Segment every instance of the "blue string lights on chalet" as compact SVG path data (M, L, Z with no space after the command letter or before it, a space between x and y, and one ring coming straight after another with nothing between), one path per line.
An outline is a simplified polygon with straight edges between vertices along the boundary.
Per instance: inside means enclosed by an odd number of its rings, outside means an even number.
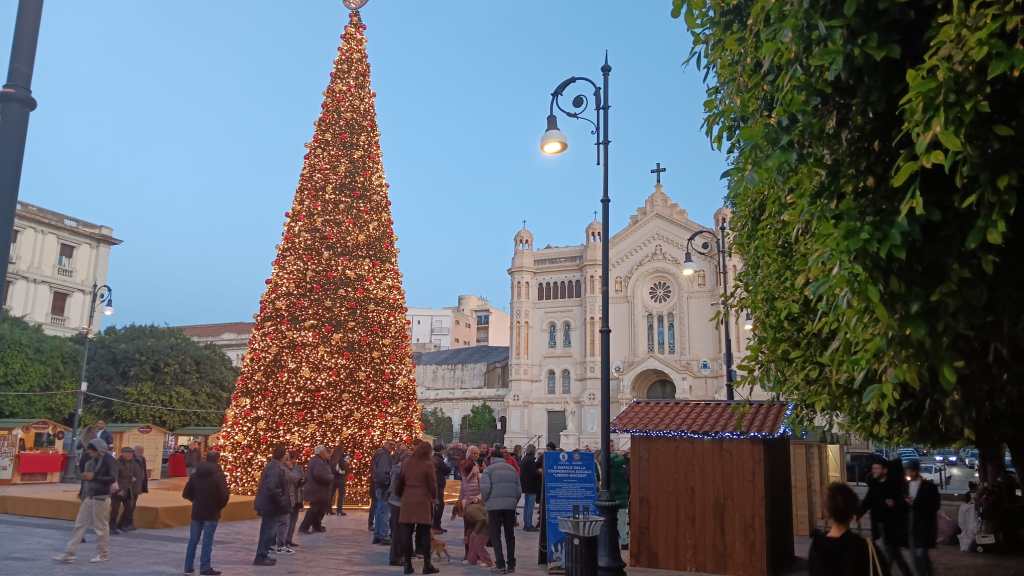
M665 400L636 400L612 422L611 432L651 438L718 440L771 439L788 437L793 434L787 422L793 411L793 404L762 402L698 401ZM687 412L690 407L704 413L699 417L689 417Z
M316 445L339 446L352 457L348 487L352 502L366 499L370 461L374 450L387 440L410 442L422 433L401 275L381 151L366 45L365 28L357 9L365 0L344 0L351 9L312 138L308 145L292 207L285 215L284 229L238 380L222 426L223 462L233 493L254 494L262 468L276 444L301 453L300 460L309 460Z

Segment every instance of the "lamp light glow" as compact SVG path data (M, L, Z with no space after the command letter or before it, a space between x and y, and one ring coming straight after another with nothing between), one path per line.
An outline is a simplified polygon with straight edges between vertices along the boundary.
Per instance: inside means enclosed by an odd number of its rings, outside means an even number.
M686 251L684 256L684 260L682 270L683 276L691 276L696 272L697 268L695 263L692 258L690 251Z
M541 150L543 154L551 156L563 153L567 150L568 146L567 140L564 134L559 130L556 117L550 113L547 118L547 128L542 136L540 144Z

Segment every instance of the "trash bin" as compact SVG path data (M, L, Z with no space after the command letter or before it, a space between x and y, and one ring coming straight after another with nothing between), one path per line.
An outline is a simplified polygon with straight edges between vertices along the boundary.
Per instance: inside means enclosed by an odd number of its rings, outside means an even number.
M563 517L558 519L560 529L567 534L564 555L564 565L567 576L591 576L597 573L597 538L604 520L601 516L584 515L576 517Z

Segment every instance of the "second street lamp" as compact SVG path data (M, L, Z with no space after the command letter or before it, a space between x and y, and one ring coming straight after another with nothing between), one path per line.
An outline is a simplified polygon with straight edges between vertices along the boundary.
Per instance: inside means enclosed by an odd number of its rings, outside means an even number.
M98 285L94 282L91 293L89 313L87 323L83 329L84 340L80 376L80 384L77 401L77 405L73 418L73 425L71 443L71 454L76 457L69 458L65 471L65 476L68 480L77 477L78 447L80 440L80 427L87 387L86 374L91 332L95 319L97 304L103 304L103 315L108 316L113 314L112 290L109 285Z
M601 278L600 375L601 397L600 437L602 471L600 489L596 505L604 519L598 539L598 574L602 576L619 576L625 574L625 566L620 553L617 525L618 509L610 490L610 354L609 301L609 203L608 154L610 142L608 128L610 66L606 54L602 70L602 86L588 78L573 76L561 82L551 94L546 130L541 139L541 151L547 155L559 155L568 149L567 137L557 128L556 109L569 118L584 120L592 125L597 151L597 162L603 169L601 240ZM588 97L581 93L572 98L570 109L564 108L560 100L567 88L577 82L583 82L592 86L594 121L584 116L590 105Z
M730 326L731 320L728 299L728 270L727 265L728 251L726 234L728 229L726 220L723 218L720 223L718 236L711 230L704 229L694 232L687 240L682 272L684 276L691 276L696 272L697 266L693 259L691 250L705 256L715 256L718 260L717 265L721 286L721 302L723 314L724 338L724 361L726 373L726 392L727 400L734 401L734 386L736 375L733 366L733 358ZM695 240L703 236L706 240L696 245ZM748 320L752 326L752 321L748 312Z

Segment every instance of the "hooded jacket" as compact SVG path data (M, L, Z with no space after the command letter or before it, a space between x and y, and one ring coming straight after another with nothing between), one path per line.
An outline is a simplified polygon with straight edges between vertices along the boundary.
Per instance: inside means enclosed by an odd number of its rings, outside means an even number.
M182 497L192 502L191 520L198 521L218 521L222 510L227 504L229 499L229 491L224 474L219 465L213 462L202 462L196 468L194 473L188 480L182 493Z
M109 454L108 445L103 439L95 438L89 442L89 446L95 449L99 454L98 459L91 456L83 458L80 464L80 472L92 472L94 477L90 480L82 479L79 494L80 499L90 498L105 499L109 497L111 490L111 486L115 480L117 465L113 457Z
M480 477L480 492L488 512L500 510L515 510L522 493L519 475L513 467L503 460L492 459L491 463L485 468Z

